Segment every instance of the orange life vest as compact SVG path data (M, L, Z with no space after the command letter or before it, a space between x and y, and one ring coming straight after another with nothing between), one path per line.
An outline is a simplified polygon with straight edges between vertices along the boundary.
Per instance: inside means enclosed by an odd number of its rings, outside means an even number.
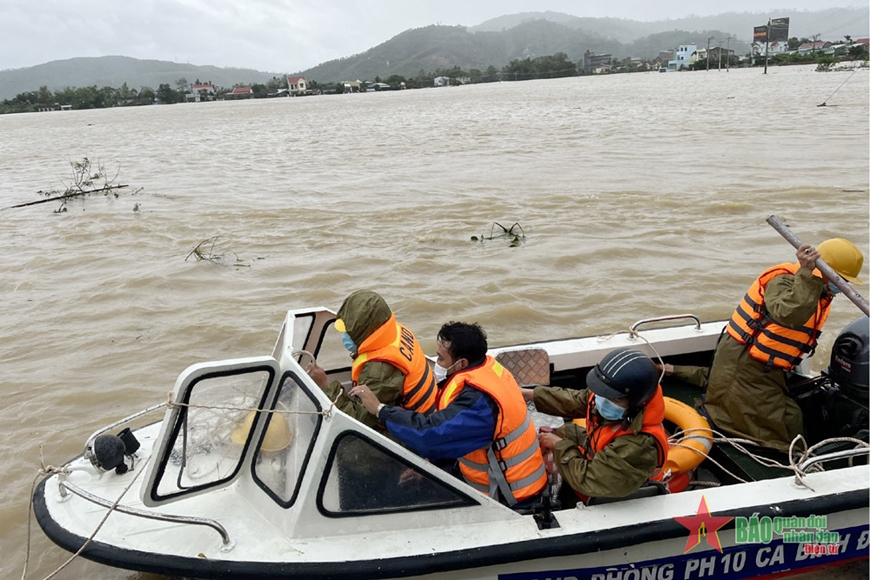
M356 384L363 366L372 361L386 362L400 369L405 376L401 398L397 404L403 408L422 413L426 413L434 408L437 395L437 386L434 374L431 370L421 347L413 333L406 327L396 322L394 313L389 320L367 337L359 347L359 352L352 365L352 381Z
M632 434L632 430L628 428L623 428L621 422L611 422L604 424L604 419L597 414L592 412L595 407L594 395L590 393L587 407L586 420L587 442L586 446L578 446L587 460L592 460L595 454L603 449L617 437ZM665 407L661 386L658 386L656 392L648 403L643 408L643 417L641 433L645 433L653 437L658 452L657 467L661 468L667 459L668 437L662 423L664 419Z
M496 499L499 490L510 506L541 492L546 485L547 476L537 439L536 430L516 380L501 364L488 355L483 364L472 369L460 371L452 375L439 396L437 408L443 411L465 387L474 388L487 394L495 401L499 409L492 445L472 452L459 459L460 471L468 484Z
M815 313L803 325L791 327L779 324L770 318L764 303L765 287L774 277L785 274L795 274L800 266L796 263L785 263L768 269L762 273L749 289L733 314L726 328L729 335L739 342L748 346L748 352L752 358L766 364L768 368L775 367L790 370L799 363L803 355L814 350L830 309L832 296L825 296L820 299Z

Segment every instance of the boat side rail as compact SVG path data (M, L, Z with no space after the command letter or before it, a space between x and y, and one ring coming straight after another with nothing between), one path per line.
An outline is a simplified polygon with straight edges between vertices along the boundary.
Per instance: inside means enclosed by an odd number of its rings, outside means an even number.
M807 473L807 470L813 466L834 460L856 457L863 455L870 456L870 447L861 447L833 452L811 457L799 464L798 468L801 473Z
M65 496L68 491L86 500L111 510L130 515L143 518L192 525L206 526L213 529L219 533L222 539L223 551L229 550L233 545L226 529L218 522L214 520L200 517L165 514L119 505L88 492L68 481L62 480L58 485L61 491L61 495Z
M631 325L629 329L631 335L633 336L637 334L637 329L642 325L658 322L687 319L693 320L695 324L695 331L701 331L701 323L699 318L692 314L676 314L674 315L669 315L644 319L638 321Z

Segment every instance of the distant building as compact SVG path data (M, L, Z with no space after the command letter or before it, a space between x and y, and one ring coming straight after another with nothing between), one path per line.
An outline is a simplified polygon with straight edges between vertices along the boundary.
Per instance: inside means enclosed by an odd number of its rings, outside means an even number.
M213 100L215 92L214 86L211 84L195 84L190 86L190 92L186 94L186 98L187 102L199 102L203 100Z
M726 48L720 47L711 47L709 51L710 63L710 68L717 66L721 59L721 63L727 63L730 56L734 54L734 51Z
M698 50L696 45L681 45L677 50L673 59L668 62L668 69L678 71L684 68L688 69L690 65L698 60Z
M236 87L230 92L225 94L224 97L227 99L238 99L253 98L253 91L251 87L247 86L243 86L241 87Z
M819 52L831 46L831 43L826 41L820 41L816 42L811 42L805 43L799 46L797 50L799 54L804 54L814 52Z
M765 48L766 46L770 55L785 54L791 52L787 42L771 42L766 45L763 43L754 43L752 46L752 53L756 55L765 56Z
M72 110L72 106L68 104L63 105L56 103L53 105L42 105L37 108L39 112L61 111L68 110Z
M584 53L583 68L584 74L592 74L597 71L601 72L605 72L609 71L612 65L612 55L608 54L593 54L588 50Z
M675 58L675 50L665 50L659 52L659 56L658 59L660 63L667 63Z
M307 90L308 86L305 78L300 76L287 76L288 91L294 95L304 94Z

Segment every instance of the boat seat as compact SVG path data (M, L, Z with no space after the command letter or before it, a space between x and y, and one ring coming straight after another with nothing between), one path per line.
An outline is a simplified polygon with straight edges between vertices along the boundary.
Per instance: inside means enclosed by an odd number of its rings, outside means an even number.
M550 385L550 372L551 372L548 354L546 350L538 348L527 348L504 351L500 352L495 359L503 366L509 370L521 387L526 387L538 385Z
M657 481L648 481L635 492L623 497L605 497L589 498L586 505L599 505L613 503L626 500L664 495L669 493L665 485Z

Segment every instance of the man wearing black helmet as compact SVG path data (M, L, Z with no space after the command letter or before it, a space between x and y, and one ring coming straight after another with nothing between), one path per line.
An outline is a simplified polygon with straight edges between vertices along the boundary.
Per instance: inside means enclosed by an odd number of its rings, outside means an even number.
M657 371L652 361L640 351L632 349L618 349L606 355L586 376L586 389L581 390L542 386L523 390L524 399L535 402L537 410L547 414L569 418L586 418L586 427L568 422L552 433L540 433L539 444L545 453L552 451L554 462L561 476L581 498L598 497L624 497L639 489L665 462L667 455L667 436L662 425L664 414L664 402Z

